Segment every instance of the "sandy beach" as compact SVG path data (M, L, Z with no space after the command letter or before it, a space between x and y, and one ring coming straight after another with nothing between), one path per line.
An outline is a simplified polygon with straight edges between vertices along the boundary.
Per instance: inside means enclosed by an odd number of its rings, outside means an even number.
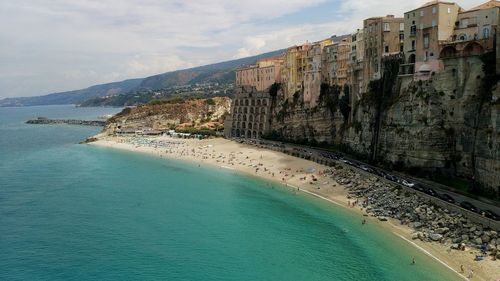
M137 138L99 136L99 140L90 144L99 146L151 154L159 157L191 161L200 165L213 165L221 168L256 176L279 183L285 188L302 191L347 208L360 215L360 221L365 218L368 223L380 224L384 228L416 247L457 273L458 279L495 281L500 278L500 261L494 261L489 258L479 262L474 261L475 254L480 252L476 249L467 249L463 251L450 250L450 245L438 243L429 243L418 240L411 240L411 234L415 231L393 219L386 222L380 222L376 217L363 217L365 213L360 205L350 206L346 189L335 181L328 172L330 168L307 160L290 156L282 153L224 139L197 140L191 139L178 139L167 137L159 137ZM473 270L473 275L472 279L467 278ZM462 264L465 272L460 272Z

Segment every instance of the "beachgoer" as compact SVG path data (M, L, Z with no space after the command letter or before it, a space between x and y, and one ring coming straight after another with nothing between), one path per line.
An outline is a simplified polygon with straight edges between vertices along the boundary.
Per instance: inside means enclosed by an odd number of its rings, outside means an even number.
M460 265L460 272L463 273L465 272L464 267L463 265Z
M415 265L416 263L415 259L413 256L412 259L412 263L410 264Z

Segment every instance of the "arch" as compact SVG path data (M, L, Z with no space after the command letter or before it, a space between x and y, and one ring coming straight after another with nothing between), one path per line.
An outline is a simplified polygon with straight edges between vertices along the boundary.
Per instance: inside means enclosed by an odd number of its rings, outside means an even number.
M254 114L254 109L252 106L250 109L250 114Z
M242 122L242 126L241 127L242 129L246 129L246 123L244 122Z
M263 124L261 124L263 123L259 124L259 130L261 130L262 132L263 128Z
M411 54L408 59L408 63L412 64L410 63L413 63L413 65L416 61L416 56L415 54Z
M249 121L252 122L253 122L254 118L253 115L250 115L249 117Z
M264 115L261 115L260 118L260 122L264 122Z
M247 99L245 99L245 106L248 106L249 104L249 100Z
M236 129L236 137L240 137L240 130L238 129Z
M464 49L463 52L464 56L475 56L483 54L484 50L484 49L479 43L475 42L470 42L472 43L467 44Z
M258 134L257 131L253 131L253 133L252 137L254 138L258 138Z
M251 138L251 131L249 130L247 131L246 132L246 138Z
M263 100L262 105L267 106L267 100L265 100L267 99Z
M239 106L239 100L235 100L235 106Z
M253 124L252 123L248 123L248 129L252 129L253 128Z
M257 101L257 106L261 106L261 101L259 98Z
M445 46L441 51L439 57L442 58L450 58L456 56L457 52L457 50L452 46Z
M248 109L245 107L243 111L244 114L247 114L248 113Z
M255 101L253 98L251 101L251 106L255 106Z
M243 121L247 121L247 116L245 113L243 116Z

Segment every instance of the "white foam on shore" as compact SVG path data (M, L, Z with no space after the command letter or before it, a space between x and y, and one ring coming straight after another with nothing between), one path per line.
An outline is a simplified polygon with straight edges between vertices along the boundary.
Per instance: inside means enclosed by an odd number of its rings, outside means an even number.
M456 270L435 256L433 255L428 251L423 248L412 241L399 234L395 232L392 232L415 247L427 255L431 257L452 271L465 280L470 280L461 274ZM301 189L295 186L288 184L285 185L293 187L296 189L303 192L322 199L339 206L343 206L343 205L330 199L323 196L307 190Z
M219 166L222 168L231 170L235 170L236 169L226 166Z
M427 255L431 257L442 264L443 265L459 275L462 279L466 280L470 280L464 276L458 272L458 271L451 267L447 264L435 256L433 255L428 251L418 245L412 241L399 234L392 232L401 238L414 246Z

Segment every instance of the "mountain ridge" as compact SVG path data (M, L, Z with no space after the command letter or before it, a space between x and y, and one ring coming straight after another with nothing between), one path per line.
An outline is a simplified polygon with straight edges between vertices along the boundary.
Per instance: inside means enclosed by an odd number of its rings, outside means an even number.
M258 59L275 56L284 52L284 49L282 49L249 57L225 61L186 69L172 71L141 78L128 79L121 81L94 85L83 89L53 93L45 95L29 97L17 97L0 99L0 107L15 107L26 106L49 105L74 104L79 104L87 100L94 98L122 94L138 90L151 89L151 90L200 83L228 83L234 81L234 70L238 67L255 63Z

